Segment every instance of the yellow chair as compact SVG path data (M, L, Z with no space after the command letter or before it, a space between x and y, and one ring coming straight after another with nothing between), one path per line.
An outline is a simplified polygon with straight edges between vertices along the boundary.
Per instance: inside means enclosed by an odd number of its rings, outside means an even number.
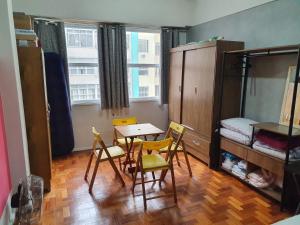
M132 188L132 192L134 195L134 189L136 185L141 184L142 186L143 195L144 209L147 210L147 200L173 195L175 203L177 203L177 199L175 183L175 179L172 160L174 155L175 151L170 151L173 142L173 138L170 138L159 141L145 141L141 144L138 156L137 164L134 176L133 184ZM144 179L144 174L147 172L153 172L159 170L164 171L170 169L171 173L173 190L173 193L157 196L146 198L145 187L145 183L152 182L160 181L160 179L154 179L146 181ZM168 153L166 159L159 154L159 150L166 147L168 149ZM139 169L141 173L141 183L136 183L137 175ZM143 155L143 149L148 151L149 154ZM156 155L151 153L156 152Z
M105 161L109 161L113 169L124 187L125 183L116 166L113 160L118 158L119 159L125 156L125 154L122 148L118 146L109 147L107 148L101 137L100 133L93 127L92 126L92 131L94 138L92 149L92 150L88 164L84 178L87 181L88 174L89 172L93 157L95 156L96 158L96 162L91 181L89 187L89 192L91 193L95 178L98 169L99 163ZM97 148L97 145L100 145L100 148Z
M176 151L175 155L177 160L178 165L180 166L179 158L178 157L177 153L179 152L183 152L186 162L187 167L188 167L189 174L192 178L192 173L191 168L185 146L184 141L182 140L185 130L184 126L181 125L172 121L171 122L167 132L165 138L173 137L174 141L171 147L171 151L177 150ZM167 153L168 149L166 147L159 150L160 153ZM176 149L176 143L178 142L179 144Z
M112 124L114 127L117 126L121 126L128 125L137 124L137 120L136 117L130 117L126 118L120 118L114 119L112 120ZM113 145L117 145L123 147L127 145L128 143L125 138L122 138L118 136L118 133L116 129L114 129L114 134ZM139 138L134 138L133 143L135 145L140 144L143 140Z

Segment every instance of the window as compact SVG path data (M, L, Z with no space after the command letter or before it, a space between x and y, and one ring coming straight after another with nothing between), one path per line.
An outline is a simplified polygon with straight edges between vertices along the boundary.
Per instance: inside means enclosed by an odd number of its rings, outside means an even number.
M139 96L142 97L148 97L149 93L149 87L147 86L143 86L139 87Z
M90 100L95 100L95 99L100 97L100 93L99 84L87 84L89 85L83 84L79 84L81 85L70 85L71 99L72 102Z
M146 39L139 39L138 42L138 49L139 53L148 53L148 40Z
M159 90L160 92L159 88L159 85L155 85L155 96L159 96Z
M140 76L147 75L148 75L148 69L139 69L139 74Z
M160 55L160 44L161 43L157 42L155 44L155 55L158 56Z
M127 30L126 34L128 71L128 81L129 97L132 99L143 99L152 98L159 99L160 87L160 31L154 30L136 29L132 28Z
M98 68L96 67L89 67L75 66L71 66L70 65L69 70L70 75L94 75L98 74Z
M97 30L95 26L77 25L66 25L65 30L66 36L67 50L69 69L69 75L70 95L72 104L83 103L98 102L100 98L99 79L98 51L97 46Z
M91 48L95 47L96 43L97 31L92 29L81 27L82 28L74 27L70 27L66 28L66 39L67 45L68 47L83 48Z

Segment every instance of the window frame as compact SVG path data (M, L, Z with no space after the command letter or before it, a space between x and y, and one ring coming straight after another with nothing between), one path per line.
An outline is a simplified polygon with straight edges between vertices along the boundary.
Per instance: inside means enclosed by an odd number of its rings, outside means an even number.
M97 25L93 24L75 23L65 23L66 46L67 50L68 48L72 49L76 48L89 49L96 48L97 50L97 56L98 54L98 50L96 40L97 42ZM79 28L86 29L96 29L96 32L93 31L93 47L76 47L72 46L68 47L67 36L67 30L68 28L81 29ZM75 106L86 105L99 105L101 100L101 95L100 93L99 99L89 100L78 100L72 101L71 98L71 85L72 85L69 81L68 86L69 84L69 94L72 107ZM68 63L68 71L70 67L96 67L99 69L98 70L96 68L96 74L91 76L99 75L100 70L99 65L99 63L95 63L91 62L92 63L85 63L78 62L74 63ZM100 87L100 79L97 84L72 84L74 85L98 85L99 89ZM69 76L84 76L90 76L87 74L79 74L73 75L69 74ZM96 88L96 92L95 94L97 99L98 95ZM97 75L97 70L98 72L98 74Z
M159 76L160 83L159 84L160 90L161 88L161 50L160 53L160 59L159 64L152 64L132 63L128 63L127 61L127 71L130 67L133 68L145 69L150 68L158 68L159 72L158 76ZM137 32L150 33L154 33L161 34L161 30L159 29L144 28L138 27L126 27L126 32ZM161 97L161 91L158 96L145 97L141 97L135 98L129 97L129 102L146 102L148 101L159 102ZM160 46L161 44L161 38L160 40ZM148 47L148 52L149 50L149 45Z

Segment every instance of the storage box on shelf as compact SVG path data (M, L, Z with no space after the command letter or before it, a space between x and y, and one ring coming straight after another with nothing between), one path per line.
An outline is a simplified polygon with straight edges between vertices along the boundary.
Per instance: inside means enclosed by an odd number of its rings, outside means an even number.
M14 13L14 20L16 37L17 45L21 47L37 47L38 45L38 39L33 29L31 17L32 16L26 15L23 13Z
M16 29L21 29L32 30L33 28L31 17L31 16L24 14L26 13L18 12L14 12L13 15L14 21L14 25Z

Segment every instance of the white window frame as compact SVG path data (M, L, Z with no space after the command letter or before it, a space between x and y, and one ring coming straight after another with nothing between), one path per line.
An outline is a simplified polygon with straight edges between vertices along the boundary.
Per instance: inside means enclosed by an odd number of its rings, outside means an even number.
M100 99L90 100L81 100L71 101L72 107L74 106L87 105L99 105L101 100L101 92L99 98ZM92 24L88 24L70 23L66 23L65 25L65 29L72 28L72 27L76 28L89 29L97 29L97 26ZM98 63L68 63L68 68L71 66L77 67L75 66L84 67L89 66L94 67L98 67L98 74L100 69ZM93 48L97 47L96 43L97 39L97 32L96 30L96 35L94 36L95 33L93 32ZM75 48L90 49L90 47L76 47L70 46L69 48ZM68 48L67 42L67 34L66 37L66 48ZM71 99L71 87L69 93ZM100 81L97 85L100 87ZM86 74L82 74L82 76L86 76ZM77 76L79 75L75 75L73 76ZM70 82L69 85L70 86L71 86ZM96 94L97 96L97 92L96 90ZM78 85L82 85L81 84L78 84ZM85 85L86 84L82 84L83 85ZM97 50L98 52L98 47Z
M161 60L160 60L159 64L145 64L127 63L127 69L131 67L136 68L152 68L154 67L159 68L159 78L160 80L161 82ZM137 32L152 33L156 33L160 34L161 33L160 29L141 28L137 27L126 27L126 31L131 32ZM149 97L129 98L130 103L131 102L143 102L152 101L156 102L160 101L161 91L160 91L160 94L159 96ZM160 81L159 88L160 86L160 89L161 90L161 83ZM162 53L160 51L160 59L161 59L161 55ZM160 39L160 43L161 45L161 41ZM127 39L127 36L126 37Z

